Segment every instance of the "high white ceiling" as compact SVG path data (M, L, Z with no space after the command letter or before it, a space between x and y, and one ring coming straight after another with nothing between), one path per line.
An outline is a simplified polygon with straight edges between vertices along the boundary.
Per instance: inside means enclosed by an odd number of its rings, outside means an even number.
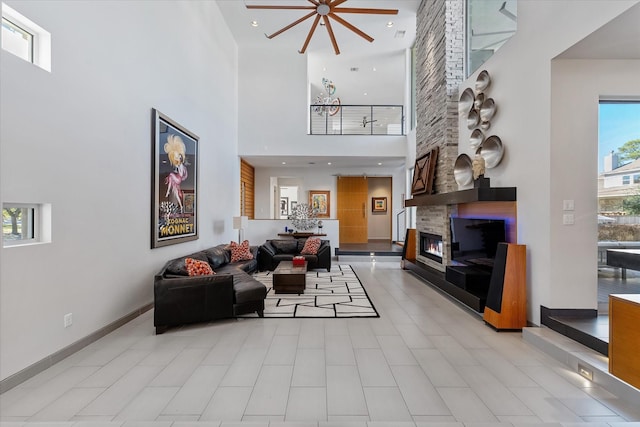
M375 39L370 42L331 19L332 26L341 54L335 55L326 27L318 25L306 52L308 63L308 79L312 86L311 94L312 100L323 91L321 78L325 77L335 83L337 90L336 96L345 104L403 104L406 73L404 55L405 50L414 44L416 32L416 13L421 0L348 0L339 7L389 9L398 9L398 15L358 14L340 14L338 15ZM314 16L269 40L264 34L272 34L306 15L310 10L277 10L247 9L245 5L314 6L306 0L218 0L218 5L240 48L247 47L290 49L295 53L301 49L312 25ZM404 36L399 38L395 35L403 30ZM259 24L256 28L251 25L254 20Z
M398 15L357 14L340 14L338 15L375 39L370 43L342 25L331 20L337 42L342 55L396 52L411 46L415 37L415 19L420 0L348 0L339 7L360 8L398 9ZM309 13L309 10L277 10L247 9L245 5L312 6L310 2L303 0L217 0L219 7L239 46L261 46L268 48L276 42L280 47L287 46L295 50L301 49L313 22L313 16L270 40L264 35L274 33ZM307 51L314 53L324 53L335 56L325 27L318 26ZM396 38L396 31L407 31L404 38ZM252 20L258 23L257 28L251 25ZM393 27L386 26L391 20Z

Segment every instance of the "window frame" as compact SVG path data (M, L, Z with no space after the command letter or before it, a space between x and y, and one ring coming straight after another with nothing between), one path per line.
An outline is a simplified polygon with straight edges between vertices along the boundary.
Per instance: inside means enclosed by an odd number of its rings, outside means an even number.
M2 19L20 30L32 36L31 40L30 59L25 58L9 50L1 48L6 52L11 54L25 61L33 64L41 68L46 71L51 72L51 34L31 20L3 2L0 2Z
M26 219L21 217L22 235L21 239L9 240L5 239L4 232L2 236L3 242L3 247L17 246L35 243L41 241L40 222L40 211L41 213L40 205L24 203L3 203L2 208L4 213L4 209L24 209L28 210ZM26 232L24 229L26 223ZM28 237L24 237L26 234Z
M2 22L4 27L5 21L9 27L18 32L24 35L28 35L28 49L27 58L22 57L10 51L9 52L29 62L34 63L34 53L36 36L31 32L24 28L20 25L2 14Z

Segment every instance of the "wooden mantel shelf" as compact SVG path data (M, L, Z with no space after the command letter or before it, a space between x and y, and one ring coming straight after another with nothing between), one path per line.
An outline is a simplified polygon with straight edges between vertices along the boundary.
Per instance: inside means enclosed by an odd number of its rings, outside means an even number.
M405 206L417 206L448 205L477 202L506 201L516 201L516 187L479 187L469 189L445 193L429 195L417 195L410 199L405 200Z

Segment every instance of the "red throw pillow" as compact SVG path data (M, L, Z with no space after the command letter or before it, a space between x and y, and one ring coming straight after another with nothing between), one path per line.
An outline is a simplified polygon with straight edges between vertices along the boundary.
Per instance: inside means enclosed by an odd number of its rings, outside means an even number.
M301 252L302 255L317 255L319 248L321 244L321 240L319 238L311 237L306 240L306 241L304 246Z
M211 267L207 262L193 259L194 258L185 258L185 264L188 275L191 276L214 275L215 273Z
M249 242L248 240L244 240L241 244L236 243L235 241L231 241L230 245L231 255L231 262L234 262L253 259L253 255L251 252Z

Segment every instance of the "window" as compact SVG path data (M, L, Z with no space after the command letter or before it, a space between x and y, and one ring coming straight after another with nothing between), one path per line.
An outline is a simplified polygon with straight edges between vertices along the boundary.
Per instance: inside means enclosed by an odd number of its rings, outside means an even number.
M4 3L2 3L2 26L1 30L2 36L2 49L24 60L34 64L47 71L51 71L51 34L26 17Z
M628 175L626 175L622 177L622 183L623 185L627 185L630 184L630 176Z
M7 247L51 241L50 236L50 205L42 204L3 203L2 215L3 246Z
M29 62L33 62L33 34L32 34L6 18L2 16L2 48L7 51Z
M640 174L635 174L633 177L633 183L635 184L639 184L640 182Z
M517 0L466 0L466 77L470 76L476 70L504 44L517 31Z

